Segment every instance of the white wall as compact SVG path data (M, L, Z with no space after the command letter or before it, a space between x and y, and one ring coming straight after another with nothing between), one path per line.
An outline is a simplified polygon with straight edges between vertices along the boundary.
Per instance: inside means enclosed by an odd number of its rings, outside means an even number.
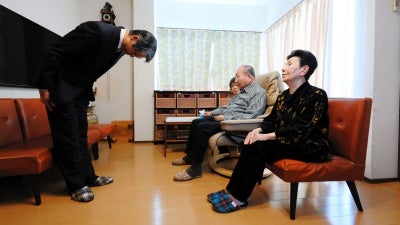
M82 22L90 20L100 20L100 9L104 6L105 1L95 0L77 0L73 1L69 0L37 0L33 1L27 0L0 0L0 4L62 36L74 28ZM133 78L133 68L132 61L129 57L125 56L108 72L109 76L105 75L98 80L95 84L98 89L98 93L95 104L95 112L98 116L100 122L109 122L113 120L133 120L133 92L132 88ZM116 15L116 24L132 30L132 0L109 0ZM37 90L33 89L19 88L0 87L0 98L14 98L18 97L33 98L39 97Z
M371 48L373 59L373 107L371 137L370 141L371 145L368 157L367 166L366 177L373 179L392 178L397 177L398 161L399 107L399 92L400 88L399 84L400 70L400 13L393 12L391 7L393 2L392 0L368 0L368 5L375 6L370 17L374 30L371 30L369 34L373 37L373 43L367 46Z
M207 1L207 3L200 3L196 2L190 3L177 0L155 0L156 20L156 27L166 27L179 28L200 29L221 30L244 31L254 31L263 32L276 21L302 0L289 0L281 1L277 4L276 0L264 0L267 6L243 5L233 5L217 3L210 3L213 1Z
M264 13L266 16L266 23L263 31L264 31L276 21L278 20L284 15L291 9L304 0L287 0L283 1L280 1L277 5L276 2L271 2Z
M154 66L154 59L149 63L143 63L143 61L135 61L134 66L134 124L135 133L134 141L150 141L154 140L154 101L153 96L155 71ZM135 0L133 9L134 15L134 27L147 30L154 33L155 29L154 0Z
M267 17L266 13L267 9L265 7L246 5L235 5L204 3L191 3L175 0L155 0L156 20L156 27L186 28L193 29L225 30L242 31L256 31L260 32L264 31L267 24Z
M98 88L98 93L96 97L96 101L92 104L96 105L94 111L98 116L100 122L106 122L108 123L114 120L133 120L133 61L137 61L137 59L133 59L126 55L119 60L119 62L104 75L95 82L94 86ZM132 0L107 0L113 7L114 12L116 16L115 22L117 26L122 26L128 29L133 29ZM99 12L105 3L107 1L101 0L79 0L79 6L81 21L92 20L99 20ZM93 9L93 13L88 13L89 9Z

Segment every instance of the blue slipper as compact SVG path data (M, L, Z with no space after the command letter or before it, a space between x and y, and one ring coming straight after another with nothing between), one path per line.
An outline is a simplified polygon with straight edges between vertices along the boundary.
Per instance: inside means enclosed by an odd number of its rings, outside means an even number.
M211 204L211 202L213 199L217 199L222 197L227 194L229 193L224 189L221 190L216 192L213 192L207 195L207 199Z
M211 200L212 208L214 210L217 212L222 213L228 213L236 211L247 207L249 203L245 202L244 204L240 205L235 202L234 201L231 197L230 194L225 194L223 197L216 199Z

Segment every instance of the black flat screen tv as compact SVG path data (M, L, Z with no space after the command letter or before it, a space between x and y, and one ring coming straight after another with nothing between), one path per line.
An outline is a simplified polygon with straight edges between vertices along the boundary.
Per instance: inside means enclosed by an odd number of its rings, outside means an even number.
M36 71L43 56L46 51L60 36L53 32L24 17L5 7L0 4L0 86L25 87L35 88L35 81Z

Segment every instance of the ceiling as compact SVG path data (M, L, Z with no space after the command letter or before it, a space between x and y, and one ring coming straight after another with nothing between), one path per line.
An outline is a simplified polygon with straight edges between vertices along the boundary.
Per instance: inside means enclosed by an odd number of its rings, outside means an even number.
M223 4L242 5L261 6L265 7L272 3L275 0L175 0L179 2L198 3L217 4Z

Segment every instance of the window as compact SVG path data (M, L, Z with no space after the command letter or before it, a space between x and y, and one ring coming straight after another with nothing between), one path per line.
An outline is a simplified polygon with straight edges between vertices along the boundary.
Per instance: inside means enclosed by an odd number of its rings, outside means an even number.
M252 32L219 31L164 28L157 28L158 50L158 64L156 70L156 79L155 90L162 90L201 91L211 91L229 90L229 80L235 76L236 69L240 66L245 64L253 66L256 72L258 71L260 58L260 43L261 33Z

